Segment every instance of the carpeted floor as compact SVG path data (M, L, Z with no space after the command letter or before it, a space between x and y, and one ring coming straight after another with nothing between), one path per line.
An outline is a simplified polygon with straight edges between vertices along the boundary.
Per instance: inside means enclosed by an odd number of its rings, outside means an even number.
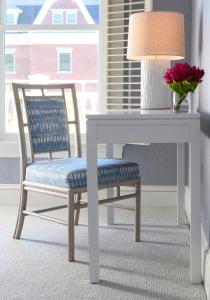
M16 217L16 208L1 208L0 215L0 300L7 300L42 300L53 299L60 300L67 299L76 300L84 299L115 300L132 299L193 300L199 300L206 299L203 285L191 285L189 278L189 230L187 226L180 227L176 226L176 210L172 208L144 208L142 215L142 243L133 243L132 212L118 210L116 221L118 225L106 228L106 208L100 208L100 247L101 283L92 286L88 281L88 258L87 235L87 211L83 210L81 215L80 224L76 230L76 263L67 263L66 232L67 227L32 218L26 220L21 240L13 240L12 235ZM59 214L65 215L65 211L61 210Z

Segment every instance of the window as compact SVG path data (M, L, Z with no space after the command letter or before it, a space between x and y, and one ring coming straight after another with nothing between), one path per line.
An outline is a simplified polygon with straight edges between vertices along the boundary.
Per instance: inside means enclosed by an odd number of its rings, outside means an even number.
M7 24L15 24L15 15L10 13L7 14L7 19L6 20Z
M77 24L77 11L75 10L68 10L70 11L66 11L66 24Z
M99 34L100 30L99 21L99 0L93 0L89 1L85 0L76 1L72 0L57 0L53 1L45 0L16 1L12 0L0 0L1 9L0 20L0 97L6 101L0 101L0 140L13 140L17 139L17 130L16 115L12 90L12 82L37 83L51 83L74 82L76 86L81 122L81 131L85 133L86 113L94 113L99 110L100 102L98 83L99 77L99 54ZM14 6L14 1L19 14L15 24L7 24L7 15ZM76 13L77 24L66 24L66 12L74 12ZM54 25L51 19L54 13Z
M110 110L139 109L140 109L141 89L141 67L140 62L130 61L127 60L127 48L128 32L129 16L133 13L144 11L144 1L137 0L133 1L125 0L119 0L114 5L112 0L108 0L107 32L107 109Z
M72 72L72 49L57 49L58 53L58 72L69 73L67 72Z
M15 72L15 49L6 49L5 52L5 72L9 74L14 74Z
M6 17L6 24L11 25L17 24L19 16L21 16L22 12L23 12L21 8L22 7L17 7L14 5L9 4L11 5L7 8ZM0 2L2 2L1 0Z
M52 10L52 24L63 24L63 10L59 10L55 9L57 10Z

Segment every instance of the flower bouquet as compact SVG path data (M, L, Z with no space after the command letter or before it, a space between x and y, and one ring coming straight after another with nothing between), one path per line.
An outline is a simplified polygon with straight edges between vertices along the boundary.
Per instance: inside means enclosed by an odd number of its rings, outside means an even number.
M191 66L187 63L182 64L178 63L175 66L167 70L163 78L165 82L175 93L175 98L174 109L175 111L179 111L182 103L186 98L189 92L195 93L194 92L197 87L197 85L203 81L201 80L204 75L204 70L194 66Z

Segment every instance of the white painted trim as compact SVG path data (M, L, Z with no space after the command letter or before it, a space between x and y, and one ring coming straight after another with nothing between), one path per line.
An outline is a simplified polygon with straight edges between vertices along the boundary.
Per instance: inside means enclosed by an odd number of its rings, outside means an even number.
M36 32L31 31L20 34L10 33L9 37L8 39L6 35L6 47L12 46L12 47L20 45L20 46L29 45L39 45L37 44L46 45L64 45L68 46L77 45L98 45L98 33L95 29L93 30L88 30L87 28L83 31L77 30L71 31L66 31L61 29L62 25L59 24L60 28L57 32L53 31L53 36L48 32L44 32L40 30ZM44 34L40 34L41 31ZM72 25L67 25L70 26Z
M44 19L45 18L47 13L50 9L50 8L54 3L57 0L49 0L45 2L37 16L35 20L34 19L34 24L41 24Z
M206 294L208 300L210 300L210 250L209 246L207 249L206 247L202 245L201 252L205 255L201 255L205 258L204 259L202 262L203 268L203 278L204 286Z
M42 7L42 8L38 14L34 22L34 24L41 24L46 16L48 12L52 6L54 4L55 0L49 0L45 2L45 3ZM83 2L79 0L74 0L74 1L78 6L78 7L86 20L87 20L88 23L93 24L94 22L94 21L87 9ZM64 8L63 10L65 10Z
M4 24L6 20L6 0L2 0L4 1L0 1L0 24Z
M8 189L8 191L15 190L19 190L20 186L19 184L0 184L0 192L3 190L7 191Z
M108 6L107 5L107 0L100 0L100 7L99 5L100 10L100 14L99 33L99 50L100 48L98 60L99 80L99 99L101 99L101 101L99 101L99 111L100 113L104 113L106 112L107 102L107 54L107 13Z
M204 233L203 228L201 228L201 257L202 265L201 263L202 269L202 274L205 291L206 291L207 299L210 300L210 247L207 239ZM186 190L185 205L186 215L189 223L190 225L190 196L189 189Z
M5 82L4 65L4 32L2 27L6 20L6 1L4 0L5 1L0 1L0 99L4 99ZM4 125L5 123L5 101L0 101L0 121L1 119L0 126L0 134L5 131Z
M99 26L98 24L62 24L58 25L40 24L23 24L13 25L1 24L0 29L3 31L13 32L14 31L22 32L29 31L61 31L82 30L86 31L91 30L98 30Z

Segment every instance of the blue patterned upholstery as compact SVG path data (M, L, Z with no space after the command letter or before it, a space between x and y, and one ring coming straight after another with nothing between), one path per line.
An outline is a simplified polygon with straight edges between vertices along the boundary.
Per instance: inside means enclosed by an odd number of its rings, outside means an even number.
M65 151L69 149L69 144L68 129L65 102L64 98L61 96L27 96L26 99L30 124L32 138L33 152L35 153L39 153L55 151Z
M43 160L31 164L27 167L26 172L26 180L32 182L49 185L68 188L77 188L86 186L87 182L86 158L61 158L63 159ZM98 177L99 183L104 183L120 181L135 178L139 176L138 164L130 162L124 160L112 159L98 159Z

